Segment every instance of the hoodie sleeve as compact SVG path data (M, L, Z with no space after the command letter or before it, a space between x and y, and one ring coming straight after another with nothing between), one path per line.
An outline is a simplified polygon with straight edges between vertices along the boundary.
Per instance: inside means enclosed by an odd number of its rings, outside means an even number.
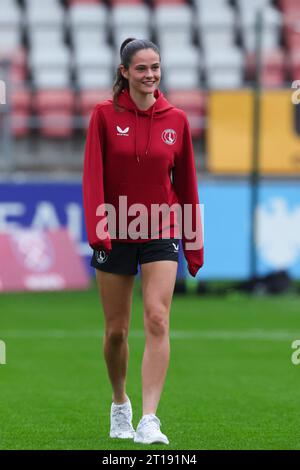
M97 215L97 209L100 204L104 204L103 161L104 125L102 119L102 115L98 106L96 106L91 117L87 134L85 149L83 176L83 200L85 219L89 245L94 249L109 251L111 250L111 241L107 229L99 239L99 233L97 234L97 225L101 222L98 228L106 226L105 222L106 216L104 210L102 215Z
M185 257L188 265L188 269L191 275L195 277L198 271L203 265L204 259L203 238L200 208L198 194L196 170L191 133L189 124L186 116L184 114L184 126L182 142L182 147L177 155L175 159L175 167L173 170L173 183L175 191L182 209L182 244ZM187 223L188 231L186 228Z

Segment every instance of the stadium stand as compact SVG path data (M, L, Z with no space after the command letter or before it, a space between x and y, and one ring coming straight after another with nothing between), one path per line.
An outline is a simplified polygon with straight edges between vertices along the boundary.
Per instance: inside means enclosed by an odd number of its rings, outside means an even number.
M49 138L69 138L80 130L85 131L90 113L96 103L111 96L111 88L119 58L118 52L121 43L127 36L149 38L159 45L162 58L162 91L187 113L195 140L206 141L206 124L209 120L209 108L206 104L215 90L232 90L249 86L255 77L255 24L258 8L262 7L263 14L262 63L261 80L263 87L277 88L299 78L300 66L300 1L294 0L147 0L1 0L0 33L0 63L10 60L12 132L15 137L21 138L26 137L37 128L40 135Z

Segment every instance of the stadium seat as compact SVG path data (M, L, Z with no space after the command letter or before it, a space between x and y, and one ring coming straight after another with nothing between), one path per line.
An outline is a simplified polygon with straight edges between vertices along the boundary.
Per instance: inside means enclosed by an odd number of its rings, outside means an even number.
M288 63L290 70L291 79L294 80L299 80L300 74L300 49L293 49L295 50L291 50L289 57L289 63Z
M91 113L96 105L97 104L104 101L108 99L112 99L112 92L110 88L107 89L97 89L83 90L79 92L78 96L77 105L77 109L79 113L84 119L84 125L87 129Z
M186 5L172 5L168 6L164 5L158 7L154 9L154 15L153 17L155 30L157 35L158 41L161 47L173 47L179 44L187 44L191 43L193 36L193 13L192 8L185 4Z
M267 8L271 6L273 2L272 0L250 0L252 1L246 0L237 0L237 5L239 10L252 10L263 9Z
M205 108L205 103L206 97L204 92L200 89L194 89L185 91L179 90L175 90L168 92L167 97L170 103L179 108L183 110L186 114L188 118L191 129L192 137L195 138L199 138L203 133L204 126Z
M115 57L116 61L119 61L119 49L124 40L130 37L138 38L143 39L151 39L151 34L149 28L145 29L144 27L134 26L136 27L132 27L122 28L119 30L114 31L113 36L113 41L116 48L116 52Z
M86 90L89 89L106 89L112 86L113 77L112 72L106 69L102 70L87 70L81 69L77 71L77 83L80 89Z
M30 47L35 48L39 46L46 47L50 47L54 46L56 47L64 43L64 35L65 33L64 28L60 27L56 28L29 28L27 32L28 39L29 41Z
M33 70L32 73L33 85L38 89L48 88L49 89L59 89L69 87L71 86L70 71L67 69L48 69L44 70Z
M115 47L119 48L125 38L129 37L146 38L150 38L150 12L148 7L142 3L138 5L118 5L112 8L111 13L111 25L113 33Z
M190 70L187 74L187 71L183 69L177 69L175 73L171 72L165 72L163 76L163 83L167 90L189 90L197 88L201 86L199 72L196 70Z
M12 128L12 135L19 138L22 137L26 137L29 133L30 129L29 125L29 121L31 108L31 92L27 89L22 86L20 87L13 87L11 94L11 100L12 114L11 118Z
M91 45L100 47L107 41L108 27L109 22L108 17L108 11L106 5L95 3L76 3L70 7L67 17L72 41L75 48L82 47L89 48Z
M4 0L1 3L0 26L0 49L4 51L5 50L13 50L21 45L22 24L21 11L16 1L14 0Z
M36 112L40 119L41 125L41 134L45 137L50 137L61 138L70 137L73 131L72 123L73 119L75 101L74 94L71 90L65 89L67 90L41 90L37 92L34 98L34 107Z
M164 83L168 90L175 89L194 89L200 86L200 67L201 61L199 49L192 45L188 44L178 45L176 49L166 48L161 48L161 54L163 65L163 77Z
M71 61L70 52L67 46L60 46L58 47L53 47L49 48L39 47L32 49L29 56L29 63L34 83L37 88L62 88L70 85L70 69Z
M29 29L36 29L57 28L61 29L64 24L64 10L60 3L54 3L48 1L46 6L43 2L36 3L34 8L29 5L26 10L26 22Z
M75 51L74 60L77 82L80 88L105 88L110 86L112 80L114 59L113 50L108 46L103 45L101 49L93 49L95 48L86 49L80 48Z
M295 11L292 13L287 13L284 17L284 21L283 34L286 46L291 50L298 50L300 47L300 12Z
M10 65L9 64L10 70L10 82L13 84L20 84L25 81L27 69L26 68L26 63L27 57L25 48L20 47L16 49L4 51L0 50L0 61L7 61Z
M283 86L284 84L286 73L286 68L285 55L283 49L278 49L273 51L265 51L263 54L261 68L262 71L261 76L261 84L266 87L276 87ZM250 80L254 79L255 75L255 54L249 54L246 58L246 77Z
M101 29L106 28L107 23L108 19L108 11L106 6L102 4L94 3L76 3L70 6L68 13L68 18L69 24L71 28L92 28Z
M35 48L30 51L29 59L29 63L32 68L37 69L64 69L69 68L70 64L70 53L69 49L65 46L60 46L58 47L49 48L39 47Z
M233 9L229 6L223 6L217 9L201 8L197 11L195 19L197 23L197 29L199 40L202 45L203 49L211 49L209 48L232 46L235 40L235 15Z
M278 4L281 9L284 13L299 12L300 12L300 4L298 0L278 0Z
M244 75L244 59L242 51L236 47L227 47L229 48L217 49L211 49L207 54L204 50L204 59L206 78L207 84L209 88L225 89L226 88L234 88L242 86Z
M144 4L143 0L111 0L110 3L112 6L112 7L124 5L128 6L129 5L142 5Z
M186 4L186 0L152 0L152 3L155 7L164 5L168 5L172 6L175 5Z
M282 18L280 12L276 9L272 7L266 7L263 11L262 16L263 20L262 43L262 48L266 50L271 50L276 49L279 45L282 22ZM244 47L249 52L254 52L256 45L256 29L257 11L253 8L240 9L239 16L240 24Z

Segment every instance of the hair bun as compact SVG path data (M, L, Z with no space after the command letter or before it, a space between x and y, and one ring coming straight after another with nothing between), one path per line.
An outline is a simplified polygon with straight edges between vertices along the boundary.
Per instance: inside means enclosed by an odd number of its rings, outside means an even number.
M128 38L124 40L120 48L120 56L122 56L122 53L124 49L127 45L129 43L135 40L137 38Z

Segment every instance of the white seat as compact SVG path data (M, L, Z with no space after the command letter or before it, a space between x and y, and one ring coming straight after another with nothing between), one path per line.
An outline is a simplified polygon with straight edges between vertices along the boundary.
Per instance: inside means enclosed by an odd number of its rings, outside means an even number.
M64 32L63 28L44 28L38 29L34 28L28 30L28 36L29 42L32 48L35 48L43 44L46 48L46 46L50 47L62 45L64 41Z
M40 7L34 8L27 8L25 17L28 28L39 28L41 29L47 27L47 28L51 27L62 28L64 24L64 11L63 7L59 4L55 4L50 8L46 8L41 1Z
M192 45L182 46L176 49L166 48L168 49L161 49L162 66L164 70L183 68L193 69L200 70L201 62L202 62L198 48Z
M272 7L266 7L262 12L262 48L266 50L276 49L279 45L282 21L282 17L279 11ZM243 43L247 51L251 52L255 50L256 36L256 31L257 11L254 9L245 10L241 9L239 14L240 18L241 35L243 39Z
M20 29L13 27L9 27L7 28L1 27L0 32L0 50L6 51L10 51L15 49L19 47L21 44L21 33Z
M102 4L75 4L69 8L68 20L69 24L72 29L77 28L85 29L84 28L106 29L107 24L108 20L108 12L107 8Z
M82 89L105 89L111 88L112 84L113 77L111 72L105 69L95 70L89 70L79 69L77 75L77 82L78 86Z
M48 10L51 9L60 8L61 4L60 0L23 0L25 5L26 9L32 9L30 10L37 9L44 9Z
M270 7L272 3L272 0L250 0L252 1L246 0L237 0L238 9L241 10L257 10L258 8L263 9L267 7Z
M69 49L65 46L61 45L62 46L49 48L41 47L37 47L31 50L29 56L29 63L32 68L39 69L64 68L69 68L71 61L70 53Z
M195 70L188 71L183 69L179 69L171 73L165 72L163 76L163 82L167 90L185 90L192 89L200 87L200 82L199 73Z
M208 88L215 89L234 89L242 87L243 83L243 77L242 73L235 71L229 72L222 74L218 72L210 72L207 76L207 84Z
M158 7L154 10L154 14L153 18L157 36L160 46L165 47L172 44L174 45L182 43L190 43L193 35L193 10L187 5L183 5L165 6L163 5Z
M167 30L161 30L157 31L156 36L159 47L164 49L172 47L176 47L182 45L187 45L191 44L192 38L192 29L182 29L177 31L174 29L173 31Z
M1 1L0 27L1 29L5 27L7 28L20 27L22 22L21 10L20 9L17 3L13 0L9 3L5 3L3 6Z
M210 1L204 0L193 0L194 6L195 4L196 9L201 10L214 10L223 8L224 6L227 7L228 5L228 0L208 0Z
M102 48L103 44L105 44L107 40L107 31L105 27L105 29L97 28L92 28L90 29L86 28L82 29L75 28L71 30L72 45L73 44L75 50L81 48L88 48L92 45L94 47L98 47L98 49Z
M114 38L113 40L115 45L118 50L117 55L118 55L120 47L124 40L128 38L128 37L132 37L140 39L150 39L150 29L143 27L136 26L131 28L126 27L118 29L113 32Z
M220 46L221 47L225 45L229 46L234 44L235 36L235 14L231 7L223 7L216 10L208 9L199 11L195 16L195 20L197 24L196 30L198 31L199 40L204 48L216 47Z
M204 61L207 83L209 87L218 88L232 88L241 86L243 82L244 64L244 57L242 51L236 47L229 48L216 48L204 53Z
M150 20L150 10L146 5L142 4L140 5L124 5L116 6L111 9L111 24L113 29L116 30L117 28L136 27L136 26L141 27L148 28Z
M32 71L33 81L35 87L44 89L49 88L66 88L70 86L70 76L69 69L52 69L42 70L38 69Z
M87 49L83 48L79 48L75 50L74 57L74 64L76 68L85 68L83 69L89 68L91 69L96 68L100 69L103 68L112 69L114 62L113 51L111 47L102 45L102 49L94 48L94 47Z

